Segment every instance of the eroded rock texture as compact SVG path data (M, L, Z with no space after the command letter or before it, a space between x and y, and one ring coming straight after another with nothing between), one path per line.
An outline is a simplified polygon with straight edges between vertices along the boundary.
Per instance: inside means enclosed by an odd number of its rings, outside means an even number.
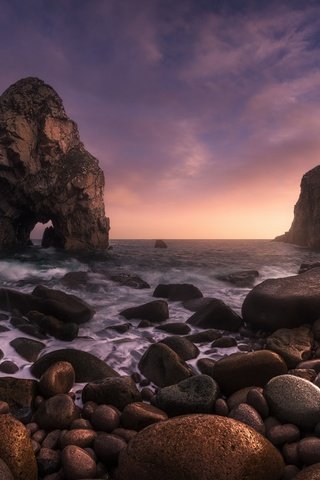
M309 247L315 249L320 249L320 166L317 166L304 175L301 182L301 190L299 198L294 209L294 219L289 231L282 235L278 236L275 240Z
M48 85L36 78L27 78L19 81L7 89L0 98L0 248L22 246L28 245L30 238L30 233L38 222L45 223L51 220L53 226L45 231L43 240L44 246L55 246L67 249L104 248L108 246L109 221L105 216L103 196L104 192L104 176L96 158L86 151L80 140L77 125L66 116L62 101L56 92Z

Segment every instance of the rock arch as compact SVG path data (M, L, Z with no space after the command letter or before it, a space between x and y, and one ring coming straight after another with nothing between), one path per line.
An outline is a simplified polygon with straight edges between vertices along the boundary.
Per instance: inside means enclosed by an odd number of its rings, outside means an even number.
M80 140L77 125L67 117L61 99L55 91L41 80L30 77L19 81L7 89L0 98L0 248L29 245L31 231L38 222L45 223L51 220L53 227L45 230L43 240L44 246L54 246L69 249L107 249L108 243L109 220L105 217L104 198L104 175L96 159L86 150Z

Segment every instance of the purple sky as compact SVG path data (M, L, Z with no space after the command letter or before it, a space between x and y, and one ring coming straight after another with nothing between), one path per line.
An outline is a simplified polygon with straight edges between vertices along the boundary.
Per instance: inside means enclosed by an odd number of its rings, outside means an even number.
M302 174L320 162L320 2L299 0L278 1L133 0L0 0L0 31L1 91L22 77L38 76L54 87L62 98L67 112L78 124L81 137L89 151L99 159L106 176L106 210L111 219L111 238L269 238L289 228Z

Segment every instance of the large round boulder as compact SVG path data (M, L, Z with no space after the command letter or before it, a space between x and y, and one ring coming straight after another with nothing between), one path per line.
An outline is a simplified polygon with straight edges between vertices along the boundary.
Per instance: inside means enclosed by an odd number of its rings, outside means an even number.
M280 480L284 467L282 457L269 441L249 427L239 422L229 418L212 415L188 415L155 424L143 430L133 437L126 449L120 453L118 475L117 480L130 480L134 479L145 480L161 480L165 479L176 480L214 480Z
M294 276L266 280L255 287L251 290L245 299L242 308L242 315L245 322L255 326L255 327L270 330L274 330L282 328L291 328L299 326L305 323L311 323L319 318L320 310L320 268L314 268L304 273Z
M263 386L272 378L278 375L287 373L287 366L283 359L276 353L266 350L246 353L236 353L221 359L214 363L211 369L210 376L215 379L224 393L229 394L246 387L255 386Z
M37 480L37 465L30 438L26 429L22 423L17 420L12 416L8 414L2 414L0 417L0 434L2 441L0 441L0 458L3 459L9 468L13 476L14 480Z

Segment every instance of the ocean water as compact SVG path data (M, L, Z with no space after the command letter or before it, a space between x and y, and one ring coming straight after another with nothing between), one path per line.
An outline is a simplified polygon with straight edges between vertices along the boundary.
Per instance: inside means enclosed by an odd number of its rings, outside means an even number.
M153 300L152 294L158 283L191 283L200 288L204 296L211 296L222 300L239 313L244 299L250 289L235 286L217 279L218 275L245 269L257 269L260 275L256 280L256 284L266 279L293 275L297 274L300 263L320 260L320 254L297 246L263 240L167 240L168 249L154 249L154 240L112 240L111 244L113 249L103 254L86 253L81 255L59 252L52 249L42 249L38 244L18 253L0 254L0 281L1 287L13 288L24 292L31 292L35 285L42 284L52 288L57 288L76 295L85 300L95 308L96 314L90 322L81 326L78 338L70 342L64 342L50 337L45 341L46 347L41 354L61 348L77 348L94 354L105 361L121 374L129 374L137 370L137 364L142 354L151 343L169 335L152 327L143 329L137 327L139 320L130 320L131 328L126 332L121 334L107 328L112 325L117 325L128 322L118 314L123 309ZM26 378L31 378L30 365L15 352L9 343L14 338L28 336L13 328L7 320L0 323L11 328L9 332L0 333L0 347L4 353L4 360L12 360L21 368L14 376ZM137 290L129 287L119 285L108 279L108 275L115 273L127 273L137 275L150 284L150 289ZM85 271L89 272L90 282L85 287L78 285L68 289L60 281L67 272ZM184 322L193 314L182 306L181 302L169 302L170 317L167 322ZM217 358L237 351L237 347L222 349L211 349L206 345L200 347L202 356ZM195 366L195 360L190 364Z

